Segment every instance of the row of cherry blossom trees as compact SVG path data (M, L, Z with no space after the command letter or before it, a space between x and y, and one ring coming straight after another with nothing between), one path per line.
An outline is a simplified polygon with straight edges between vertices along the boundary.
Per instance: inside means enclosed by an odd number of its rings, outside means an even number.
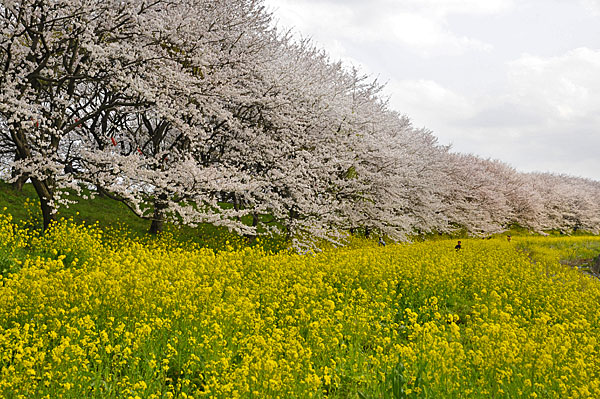
M45 228L53 220L55 209L66 202L65 192L88 187L125 204L136 214L151 221L150 232L159 232L166 219L189 224L208 222L248 234L284 232L299 245L319 238L338 240L358 227L399 240L418 234L464 229L473 234L491 234L516 224L538 231L554 229L600 231L600 189L598 181L548 174L523 174L500 162L449 152L429 131L413 127L408 118L389 109L378 83L330 58L307 41L292 40L287 34L275 31L261 0L5 0L0 6L0 160L6 176L19 185L29 178L39 196Z

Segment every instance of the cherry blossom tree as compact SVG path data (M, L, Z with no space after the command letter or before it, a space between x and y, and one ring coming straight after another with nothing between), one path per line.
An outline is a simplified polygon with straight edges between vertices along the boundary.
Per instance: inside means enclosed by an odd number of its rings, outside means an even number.
M234 29L242 18L266 25L256 2L175 2L159 1L148 3L143 1L107 2L81 0L58 2L35 1L7 2L3 9L2 63L4 67L2 78L2 117L6 124L5 147L14 148L19 161L15 163L21 173L30 177L40 198L45 227L53 220L53 209L63 187L77 188L81 181L92 181L102 187L102 178L113 179L108 187L140 214L144 214L142 199L151 192L155 199L155 216L166 208L169 194L177 195L179 201L189 199L175 188L197 188L196 184L182 184L191 174L201 180L214 179L216 170L228 170L226 165L212 166L205 171L191 170L191 156L181 154L200 133L207 135L206 122L222 113L223 107L212 107L214 88L221 90L236 76L230 72L239 55L232 48L244 36ZM119 154L108 144L118 139L121 144ZM203 27L194 22L197 15L206 16ZM226 69L230 80L223 79L222 69ZM240 48L249 45L249 41L241 40ZM169 187L166 194L159 191L160 187ZM194 206L203 206L195 201L187 201ZM196 196L205 190L193 189ZM180 176L176 171L183 169L187 172ZM113 158L106 157L108 148Z
M464 229L471 234L486 235L504 230L515 224L537 231L553 229L599 231L599 182L553 174L521 174L502 162L449 152L449 148L438 144L432 131L414 128L407 117L390 110L379 83L333 60L307 40L296 40L274 29L260 0L5 0L0 6L0 159L4 172L20 185L29 177L41 201L44 228L49 225L66 189L79 190L83 183L126 205L139 216L151 221L150 232L159 232L166 220L192 224L203 222L223 225L245 234L283 232L300 247L325 239L338 242L350 231L359 227L400 241L424 233Z
M524 175L530 182L533 191L537 196L540 209L538 219L539 231L556 230L567 233L577 230L583 230L597 234L600 230L600 204L598 200L600 193L600 183L587 179L548 173L532 173Z
M503 231L508 227L512 219L511 215L512 211L507 199L507 192L514 188L504 185L509 181L501 178L504 166L497 161L486 160L473 155L449 153L447 157L447 167L446 171L448 180L447 190L445 194L446 213L450 222L458 228L465 228L468 232L478 235L486 235Z
M52 221L56 201L60 199L62 190L67 187L77 189L77 182L67 173L73 170L73 146L78 128L98 114L111 109L140 107L148 103L142 95L147 87L140 77L152 56L144 46L133 46L130 39L138 36L140 26L135 21L154 6L138 1L63 1L25 0L3 2L0 26L0 62L3 71L0 77L0 112L8 130L2 137L4 147L13 147L16 154L15 168L30 178L40 199L44 228ZM105 101L98 101L99 94L109 89L114 95L102 97Z
M249 178L223 161L223 143L227 143L240 129L232 105L245 95L245 90L239 83L248 69L260 68L256 55L270 40L267 16L256 1L183 1L173 2L149 16L145 24L151 35L147 41L157 44L156 53L162 62L151 75L158 78L152 83L151 105L138 113L108 118L119 123L88 125L87 135L101 152L83 156L87 169L94 170L92 182L109 195L125 203L140 216L152 220L150 232L159 232L168 211L187 223L210 220L215 223L214 213L219 213L218 221L238 230L245 226L240 222L240 212L229 212L219 207L217 201L224 190L240 191L246 189ZM115 180L115 174L120 175L120 180ZM219 182L218 186L206 182Z

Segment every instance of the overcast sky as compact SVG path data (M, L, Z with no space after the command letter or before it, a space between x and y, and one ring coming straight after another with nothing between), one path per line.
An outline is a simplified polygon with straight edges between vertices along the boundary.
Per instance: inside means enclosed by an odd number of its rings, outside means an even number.
M452 144L454 150L502 160L522 171L552 171L600 180L600 0L266 0L267 8L273 12L279 26L291 28L298 34L309 37L336 60L340 59L387 83L386 91L392 108L410 117L414 125L432 130L442 144Z

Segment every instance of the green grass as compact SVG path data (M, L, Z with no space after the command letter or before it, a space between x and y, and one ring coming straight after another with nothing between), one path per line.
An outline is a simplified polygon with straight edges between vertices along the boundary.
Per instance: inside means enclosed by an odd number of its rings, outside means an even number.
M84 199L72 196L76 202L68 207L60 207L56 218L72 219L76 223L97 224L104 230L116 229L125 232L132 237L153 239L148 233L150 222L137 216L123 204L119 202L106 197L96 196L92 199ZM222 248L226 241L234 247L253 246L255 242L231 232L227 228L216 226L206 223L193 227L165 223L165 231L173 235L176 240L183 242L192 242L202 246L215 249ZM15 191L10 184L0 181L0 209L7 207L7 213L12 215L15 222L22 225L27 222L30 226L41 230L41 216L36 192L31 184L25 184L22 191ZM463 239L469 236L468 232L464 229L459 229L455 232L441 234L433 233L411 236L410 240L414 242ZM506 232L491 235L486 238L501 238L511 235L515 237L538 236L526 228L515 224L508 228ZM288 247L285 237L270 237L266 240L262 240L262 244L266 249L276 252ZM584 236L590 234L582 231L572 232L569 236ZM241 220L248 225L252 224L251 216L247 216ZM550 236L565 236L557 231L549 231ZM364 237L363 229L357 229L355 236ZM377 240L378 234L374 231L370 238ZM269 215L261 215L262 221L270 219ZM220 204L224 208L232 207L232 204ZM90 194L85 189L84 194Z
M519 249L529 254L532 261L554 261L564 265L579 269L582 271L596 275L600 271L595 268L596 258L600 256L600 241L598 241L597 236L586 236L579 234L568 238L559 236L541 237L529 237L521 240L516 244Z
M97 222L102 228L115 228L125 224L133 234L143 236L147 231L151 223L136 216L123 204L105 197L97 197L91 200L81 200L67 208L61 207L57 214L58 218L72 218L75 222L92 224ZM33 222L37 223L40 216L38 207L39 203L36 192L31 184L25 184L21 192L13 189L11 185L0 181L0 208L6 207L17 223ZM28 201L35 203L35 207L25 205Z
M91 199L84 199L72 196L77 202L66 207L61 207L57 213L57 219L71 219L78 224L97 224L104 230L119 230L134 238L154 239L148 232L151 222L137 216L123 204L107 197L97 196ZM255 242L228 230L227 228L204 223L194 227L165 223L165 232L173 235L175 239L181 242L192 242L204 247L215 249L222 248L225 242L234 247L253 246ZM15 223L41 230L41 213L39 209L39 202L36 192L31 184L25 184L22 191L14 190L10 184L0 181L0 209L6 208L5 212L11 214ZM275 252L284 249L287 245L283 237L274 237L263 241L263 246ZM243 221L249 224L252 220L248 219Z

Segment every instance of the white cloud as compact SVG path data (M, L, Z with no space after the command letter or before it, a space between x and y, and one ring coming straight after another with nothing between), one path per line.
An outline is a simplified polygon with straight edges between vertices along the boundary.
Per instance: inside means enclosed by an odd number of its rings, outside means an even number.
M578 48L555 57L544 57L524 55L507 64L507 84L503 92L496 95L474 96L453 90L434 80L391 80L387 89L391 94L391 107L410 116L416 126L424 126L433 130L443 144L452 143L455 151L476 153L482 156L500 159L526 171L538 170L560 172L600 179L600 159L597 155L597 150L600 146L600 50Z
M455 123L460 120L473 116L474 107L467 98L460 95L432 80L404 80L402 81L391 81L387 86L387 91L391 93L391 103L393 107L399 111L407 114L414 118L426 120L430 118Z
M404 7L409 6L420 11L420 12L443 17L453 14L474 15L491 15L503 13L511 10L515 5L513 0L425 0L412 0L400 2Z
M403 13L396 13L383 18L381 22L382 30L386 34L378 40L394 41L405 45L425 56L446 54L457 55L461 54L470 49L482 51L489 51L493 48L491 45L475 39L464 36L459 36L451 32L441 21L417 14Z
M464 120L473 118L477 111L477 106L468 98L432 80L391 80L386 87L386 91L390 94L390 106L399 112L409 116L414 126L418 128L423 127L432 130L438 138L440 143L445 145L450 144L454 145L460 142L465 143L472 142L472 139L477 137L478 133L471 129L457 128ZM473 152L469 148L466 152ZM465 146L460 148L465 151Z
M529 55L524 55L509 64L509 76L513 91L513 100L517 103L533 106L550 120L558 122L567 122L583 118L598 117L594 115L600 115L600 50L594 50L586 48L578 48L556 57L541 57Z
M455 123L449 120L440 136L448 135L454 138L455 150L469 152L500 159L528 171L536 170L562 172L591 178L600 179L600 159L597 155L597 150L600 146L600 50L578 48L557 56L547 57L524 55L507 64L508 84L503 94L494 97L476 98L468 97L464 104L469 105L474 116Z
M580 0L584 7L591 13L596 16L600 16L600 0Z
M475 38L455 34L448 26L446 17L451 14L487 14L500 12L510 7L512 0L494 0L482 2L475 0L454 0L450 1L434 0L401 2L389 0L379 0L367 2L326 1L314 2L310 0L299 1L284 0L266 0L268 8L275 11L280 27L294 27L295 31L310 36L329 49L332 41L352 43L392 43L403 46L419 55L427 57L434 55L459 55L471 50L480 51L490 51L493 46ZM338 54L331 54L336 58L346 57L345 48Z
M503 13L512 10L515 6L515 0L404 0L400 1L396 0L372 0L368 2L361 0L269 0L267 3L274 6L281 5L287 7L291 4L298 4L304 7L317 8L335 6L346 6L353 9L363 9L368 10L372 13L378 13L382 15L391 11L415 12L444 17L452 14L475 15L490 15ZM595 1L593 0L580 0L583 1Z

